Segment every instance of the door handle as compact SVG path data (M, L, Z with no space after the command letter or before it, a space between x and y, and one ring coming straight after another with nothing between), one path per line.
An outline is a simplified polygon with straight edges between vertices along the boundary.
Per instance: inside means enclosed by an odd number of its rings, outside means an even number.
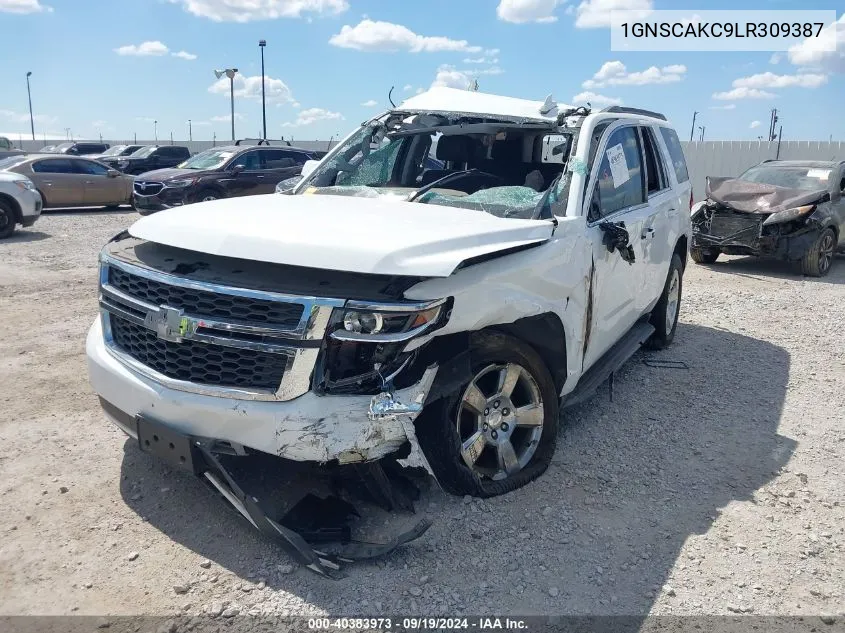
M85 181L85 184L94 184L94 181Z
M265 176L260 174L255 176L257 177L255 178L261 179L265 178Z
M641 235L641 239L645 239L650 237L654 237L654 229L650 227L646 229L645 229L643 233Z

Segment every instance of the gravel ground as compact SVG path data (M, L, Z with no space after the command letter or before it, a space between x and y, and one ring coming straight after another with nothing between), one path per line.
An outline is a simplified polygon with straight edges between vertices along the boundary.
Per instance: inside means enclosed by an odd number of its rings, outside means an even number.
M87 383L83 340L96 311L96 254L103 243L138 217L128 211L52 213L0 245L0 443L6 447L0 458L0 614L151 614L318 613L376 615L387 613L608 614L824 614L845 616L845 434L840 413L844 405L845 362L840 354L845 300L845 260L840 258L829 277L820 281L796 277L785 264L737 258L708 267L690 265L685 281L681 320L674 347L656 356L635 356L617 377L613 402L603 389L589 403L567 413L555 460L545 477L518 492L487 501L456 498L429 489L418 506L435 524L423 538L378 562L354 564L346 580L328 581L296 566L282 551L256 534L198 481L166 470L105 421ZM686 369L648 366L649 358L684 362Z

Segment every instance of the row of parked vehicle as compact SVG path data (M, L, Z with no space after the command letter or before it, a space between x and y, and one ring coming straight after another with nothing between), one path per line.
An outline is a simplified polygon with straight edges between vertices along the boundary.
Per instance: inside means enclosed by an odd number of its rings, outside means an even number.
M234 145L217 147L192 155L187 147L178 145L148 146L121 145L107 148L100 154L86 153L105 149L102 143L67 143L54 147L48 146L36 154L16 153L0 160L1 180L10 191L4 193L0 184L0 237L11 235L17 225L31 226L44 208L100 206L110 209L129 204L143 214L201 201L258 194L273 193L279 183L297 178L306 162L320 158L324 153L287 146L274 146L263 140L249 145L238 140Z

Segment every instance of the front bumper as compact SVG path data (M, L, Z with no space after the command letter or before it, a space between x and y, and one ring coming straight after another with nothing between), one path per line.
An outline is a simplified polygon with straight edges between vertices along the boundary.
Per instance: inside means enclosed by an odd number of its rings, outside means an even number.
M692 246L700 248L717 248L720 252L730 255L746 255L772 257L792 261L801 259L815 242L821 231L821 227L812 227L805 230L790 234L782 235L763 235L753 239L736 240L733 236L723 237L700 232L693 232Z
M42 196L36 191L26 189L16 196L21 209L21 222L22 226L27 227L31 226L37 221L41 214L43 206Z
M133 191L132 198L132 206L142 214L150 213L184 205L187 200L186 192L184 189L170 188L164 187L158 194L152 195L143 195Z
M333 461L343 464L373 461L398 450L408 442L414 451L417 446L412 423L419 411L393 415L372 415L370 410L373 398L369 396L320 396L310 391L295 399L286 401L253 401L198 394L171 389L130 369L109 352L104 341L101 320L97 318L89 330L86 347L90 381L96 394L112 407L132 419L145 416L186 435L216 439L292 460L325 463ZM434 378L436 368L427 370L420 382L394 394L396 401L423 404ZM122 417L104 407L107 416L128 434L135 435Z

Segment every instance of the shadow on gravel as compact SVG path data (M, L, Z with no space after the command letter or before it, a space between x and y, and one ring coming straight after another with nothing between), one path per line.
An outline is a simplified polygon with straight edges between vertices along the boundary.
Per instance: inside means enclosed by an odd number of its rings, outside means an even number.
M108 209L105 207L90 207L68 208L50 208L42 210L42 215L85 215L89 214L96 215L123 215L136 214L135 208L128 206L122 206L116 209Z
M727 259L723 256L713 264L703 265L712 272L743 276L754 276L755 280L764 277L794 281L801 280L815 283L836 284L845 283L845 254L836 254L830 270L827 276L819 278L804 276L793 263L781 260L756 257L738 257Z
M525 488L499 498L468 503L432 488L417 506L435 522L428 534L379 562L357 563L348 568L349 578L339 582L326 581L302 570L290 576L277 572L276 565L290 562L283 552L262 538L202 484L189 476L172 473L127 442L120 489L127 504L170 538L244 578L264 576L269 586L290 592L331 613L370 615L418 611L423 614L619 614L645 616L676 565L691 567L722 558L728 574L734 557L754 554L743 544L713 535L690 546L691 555L678 560L679 550L688 540L708 531L721 509L733 501L752 501L753 493L772 479L789 459L796 443L776 432L787 389L790 361L786 351L770 343L719 329L680 324L673 347L661 353L638 354L617 375L612 403L605 386L587 403L566 412L554 461L547 474ZM707 588L676 588L677 598L689 611L711 613L724 606L701 601ZM683 361L688 369L646 366L645 359ZM431 577L417 597L406 592L424 575ZM762 518L765 510L751 505L749 512ZM187 569L185 575L198 576L203 570ZM369 606L360 606L365 595Z
M51 238L53 235L36 230L22 229L14 232L12 236L3 240L2 244L35 242Z

